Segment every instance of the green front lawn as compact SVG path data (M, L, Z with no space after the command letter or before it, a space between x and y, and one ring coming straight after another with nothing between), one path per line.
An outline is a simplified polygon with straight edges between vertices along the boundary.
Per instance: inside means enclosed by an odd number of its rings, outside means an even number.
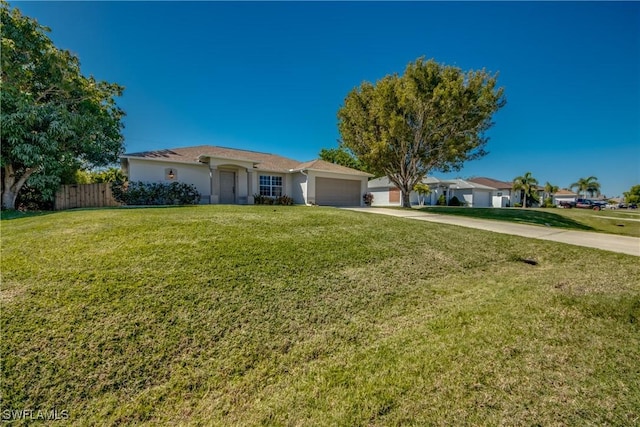
M195 207L69 211L2 221L0 341L2 409L68 410L71 424L318 425L634 425L640 411L640 265L638 257L439 224L326 208L256 206L233 207L199 206Z
M476 218L514 222L526 224L541 225L583 231L591 231L631 236L640 238L640 216L636 210L608 210L596 211L585 209L539 208L481 208L432 206L420 208L422 211L441 214L465 216Z

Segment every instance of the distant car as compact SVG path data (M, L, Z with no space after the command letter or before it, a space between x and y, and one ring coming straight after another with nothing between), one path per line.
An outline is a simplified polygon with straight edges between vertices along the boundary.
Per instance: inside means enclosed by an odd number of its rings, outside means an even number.
M614 203L610 203L606 205L605 208L608 209L614 210L619 208L619 205Z
M588 209L592 209L598 211L604 208L607 204L606 202L602 201L597 201L589 199L577 199L576 202L575 207L577 208Z
M623 209L637 209L637 204L633 203L632 204L620 203L619 205L618 203L618 208Z
M575 207L575 202L565 201L560 201L558 204L559 207L566 208L570 208Z

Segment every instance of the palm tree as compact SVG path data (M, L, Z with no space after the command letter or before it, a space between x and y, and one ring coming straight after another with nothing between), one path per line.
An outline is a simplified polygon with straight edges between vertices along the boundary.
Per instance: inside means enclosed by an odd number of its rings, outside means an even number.
M559 191L559 187L554 185L553 185L547 181L544 187L545 197L545 206L546 204L546 200L552 198L553 194Z
M530 197L535 200L536 198L534 192L537 188L538 182L532 175L531 172L526 172L523 176L519 176L514 179L512 185L512 190L521 190L524 194L522 207L525 208L527 207L527 197Z
M413 191L417 192L418 193L419 205L422 206L424 205L424 201L425 197L429 195L431 193L431 189L427 184L423 183L418 183L414 185Z
M591 176L587 178L581 178L576 182L570 185L569 189L577 188L579 193L582 192L585 199L588 193L592 194L599 193L600 188L600 184L595 176Z

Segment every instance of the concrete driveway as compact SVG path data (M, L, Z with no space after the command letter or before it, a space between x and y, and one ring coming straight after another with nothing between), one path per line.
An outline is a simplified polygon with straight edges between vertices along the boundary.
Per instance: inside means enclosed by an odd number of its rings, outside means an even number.
M343 208L348 210L376 214L382 214L392 216L454 225L490 231L500 233L552 241L622 253L636 256L640 256L640 238L592 232L576 231L542 226L519 224L508 222L479 219L458 216L429 213L416 210L406 210L368 207L369 208Z

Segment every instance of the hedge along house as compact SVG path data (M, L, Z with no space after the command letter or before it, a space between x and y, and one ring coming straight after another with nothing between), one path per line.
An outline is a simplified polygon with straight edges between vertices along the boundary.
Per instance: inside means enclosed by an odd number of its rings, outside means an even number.
M214 146L198 146L124 154L121 158L122 169L131 181L154 182L181 182L195 185L201 196L201 204L254 204L254 194L275 198L284 195L291 196L296 204L340 206L363 206L363 196L367 191L367 179L372 176L364 172L319 160L302 163L295 160L272 154Z

